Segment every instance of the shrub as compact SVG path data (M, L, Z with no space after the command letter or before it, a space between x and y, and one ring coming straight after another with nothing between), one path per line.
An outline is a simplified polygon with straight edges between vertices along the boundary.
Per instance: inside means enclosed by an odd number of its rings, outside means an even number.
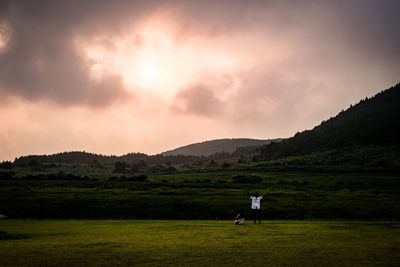
M127 176L113 177L109 178L109 180L114 181L127 181L142 182L146 181L148 177L145 175L137 175L135 176Z
M236 183L261 183L262 179L260 177L253 175L238 175L236 176L235 176L231 179Z

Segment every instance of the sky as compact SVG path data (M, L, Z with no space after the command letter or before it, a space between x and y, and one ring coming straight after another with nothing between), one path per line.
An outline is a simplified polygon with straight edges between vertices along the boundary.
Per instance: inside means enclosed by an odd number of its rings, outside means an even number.
M261 1L214 0L190 1L131 1L85 0L58 1L48 0L35 1L1 0L0 5L0 161L31 154L48 154L66 151L87 151L96 153L120 155L131 152L158 153L195 142L223 138L253 138L262 139L290 137L299 131L310 129L360 100L400 82L400 1L379 0Z

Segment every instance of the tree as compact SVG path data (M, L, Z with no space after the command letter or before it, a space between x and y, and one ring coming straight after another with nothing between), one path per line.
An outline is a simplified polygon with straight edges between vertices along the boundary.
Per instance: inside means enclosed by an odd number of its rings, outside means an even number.
M114 164L114 168L113 172L116 173L126 173L128 169L129 165L126 162L122 161L118 161Z
M222 167L224 168L228 168L232 165L231 164L227 162L223 162Z
M0 169L11 169L12 167L12 162L8 161L4 161L0 163Z

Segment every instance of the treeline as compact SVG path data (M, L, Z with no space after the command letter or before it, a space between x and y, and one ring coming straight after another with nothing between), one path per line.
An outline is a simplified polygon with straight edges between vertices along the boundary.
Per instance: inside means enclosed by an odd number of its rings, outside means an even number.
M61 171L57 173L48 173L30 174L26 174L18 176L12 171L6 171L0 170L0 180L14 180L14 181L18 180L41 181L99 181L99 179L95 177L90 177L86 175L78 175L69 173L65 173ZM136 174L125 173L124 175L117 175L108 177L107 180L112 181L118 181L143 182L147 180L147 175L141 174L134 175Z
M248 155L256 153L256 152L259 147L252 146L248 147L239 147L233 153L223 152L215 153L209 156L177 155L165 155L161 154L153 155L149 155L142 153L131 153L120 156L110 155L110 156L85 152L86 151L78 152L80 151L65 152L49 155L35 155L23 156L16 158L13 163L8 161L0 163L0 168L6 168L13 165L20 166L33 166L43 164L73 163L80 164L104 164L113 165L119 162L122 162L131 165L147 165L145 166L154 165L168 165L183 164L204 163L219 160L234 158L244 155Z
M311 130L306 130L278 143L274 142L261 148L260 151L263 158L269 160L283 158L290 156L296 156L337 149L356 146L369 146L373 145L382 146L400 146L400 84L397 85L379 93L370 99L366 98L355 105L322 123Z
M293 156L266 161L258 163L252 168L267 170L289 170L328 171L340 171L373 172L400 173L400 148L397 146L378 146L353 146L335 149L298 156Z
M108 164L114 164L118 162L124 162L128 164L137 164L143 162L146 164L164 164L169 163L178 164L196 162L204 161L208 159L203 156L184 156L180 155L174 156L164 156L160 154L151 156L141 153L130 153L125 155L119 156L112 155L110 156L103 155L86 152L78 152L75 151L71 152L65 152L49 155L35 155L23 156L15 159L13 163L18 166L32 166L36 164L47 163L64 163L91 164L95 163Z

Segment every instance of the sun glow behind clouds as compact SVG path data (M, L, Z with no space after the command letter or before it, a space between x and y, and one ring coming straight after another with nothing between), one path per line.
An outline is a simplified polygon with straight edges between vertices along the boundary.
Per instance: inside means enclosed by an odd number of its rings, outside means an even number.
M147 65L143 70L143 76L145 80L151 83L152 82L156 80L158 74L158 70L152 65Z
M223 47L207 42L208 40L199 38L185 39L177 38L177 30L173 22L159 21L156 16L131 28L125 36L98 36L89 40L81 40L77 42L78 47L82 50L90 65L90 74L93 79L101 82L101 78L111 73L120 75L123 79L124 84L128 91L151 91L161 96L172 96L183 87L189 84L200 75L205 72L216 73L225 73L234 69L236 59L227 53Z

